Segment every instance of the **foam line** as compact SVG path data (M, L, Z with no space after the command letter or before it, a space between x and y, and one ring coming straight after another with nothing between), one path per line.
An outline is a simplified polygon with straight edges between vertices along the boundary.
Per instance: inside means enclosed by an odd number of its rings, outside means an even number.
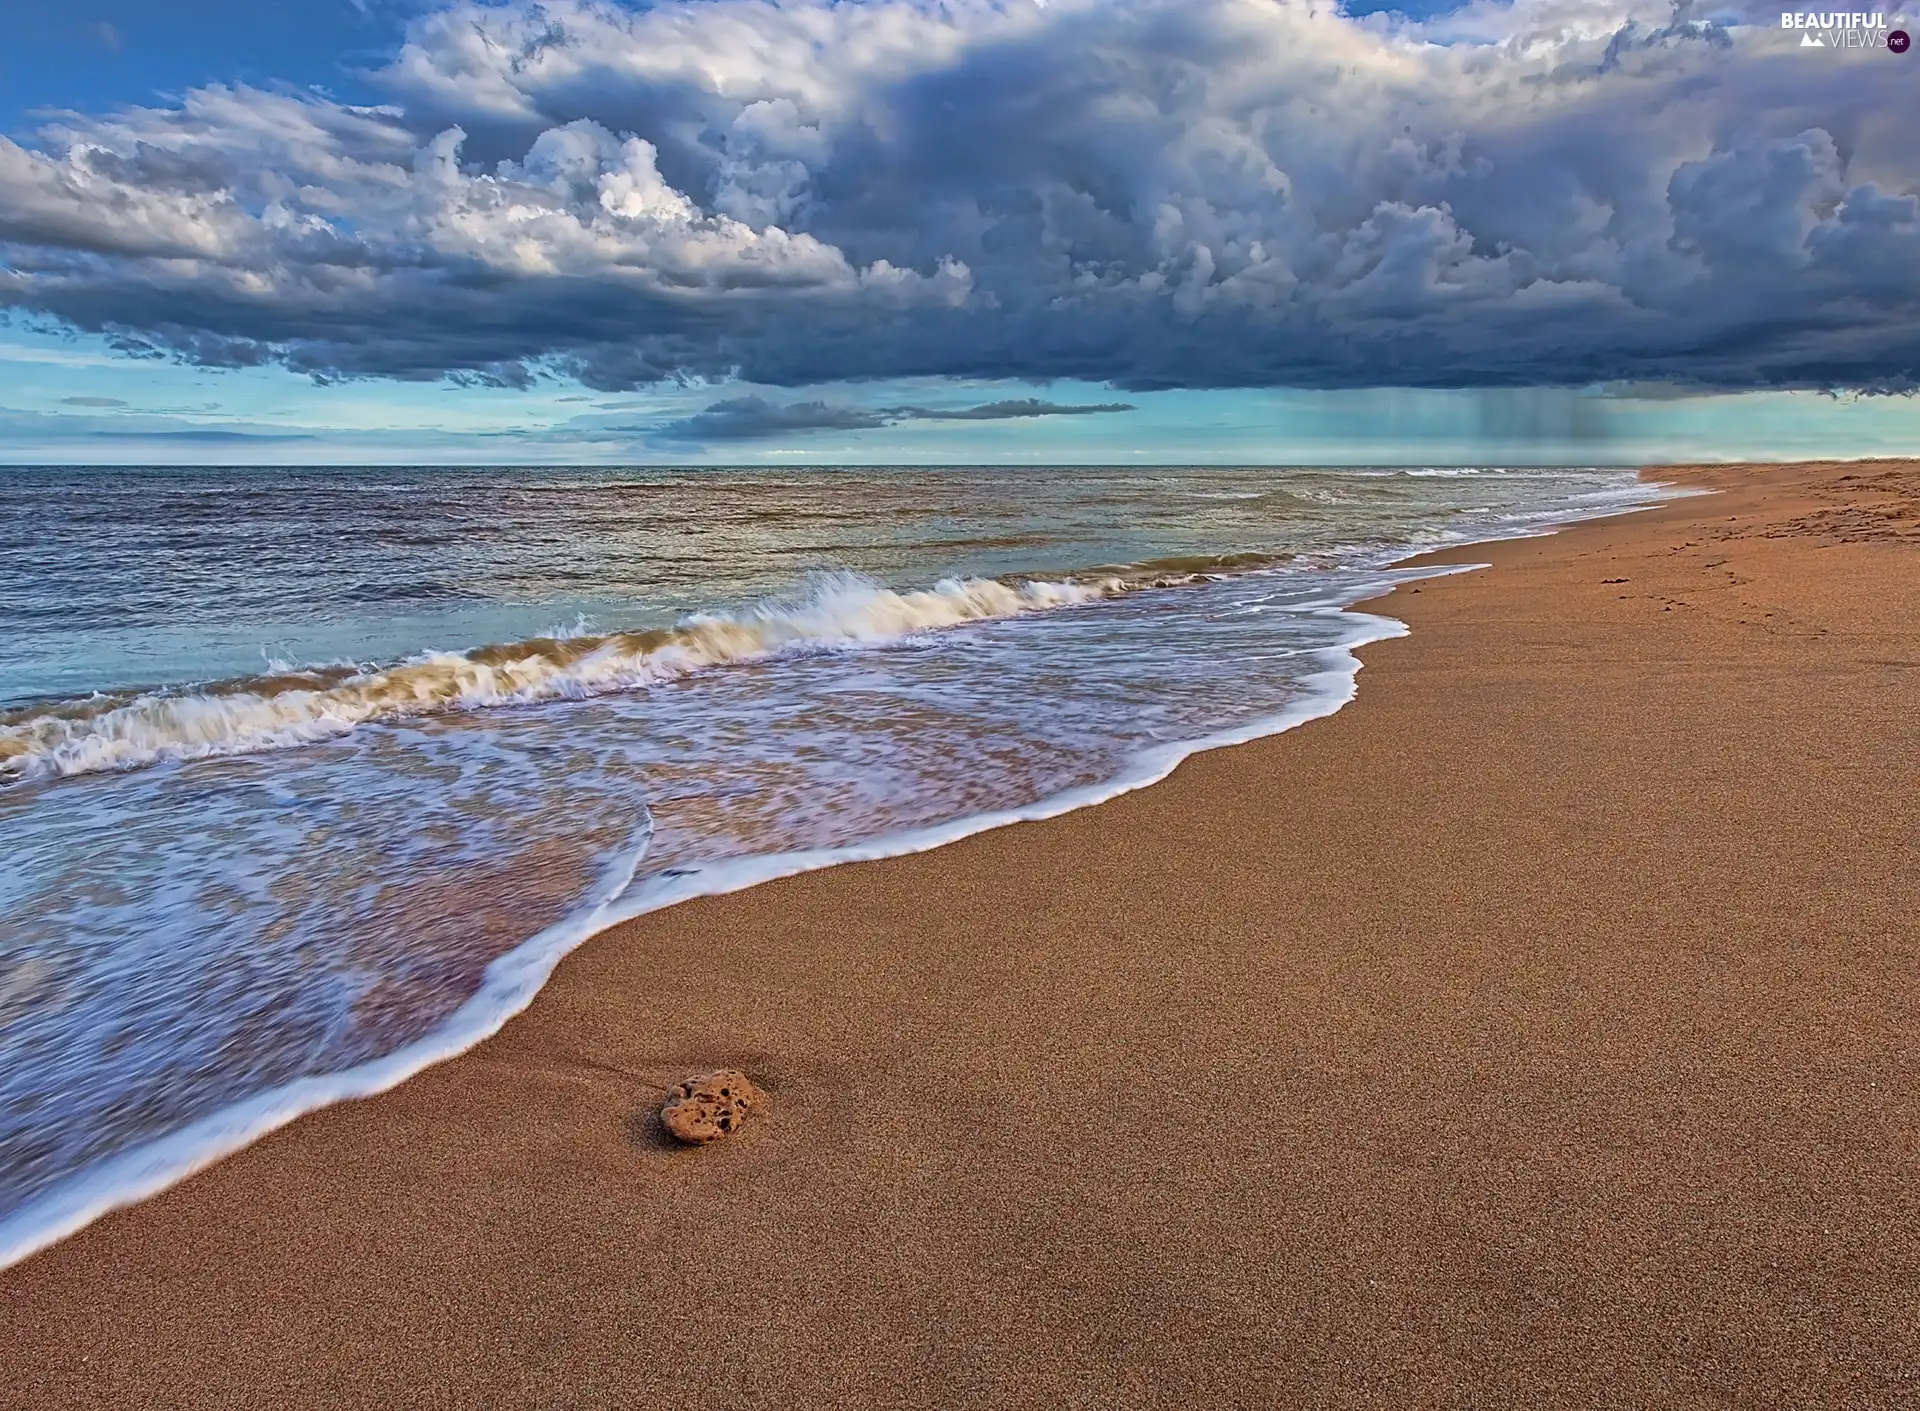
M816 573L800 595L766 600L742 611L695 613L670 626L599 634L577 631L459 651L431 651L382 667L282 665L275 673L191 687L121 692L0 711L0 782L127 770L160 763L292 748L344 734L366 724L450 712L592 697L672 681L711 668L816 652L884 646L916 633L1061 609L1221 574L1273 566L1271 556L1243 554L1165 559L1093 570L1059 579L946 578L926 588L895 590L853 572Z
M177 761L292 747L340 735L368 723L455 711L595 696L674 680L709 668L801 653L883 645L918 632L1074 606L1151 585L1114 576L1065 581L945 579L926 589L896 591L849 572L818 575L798 598L769 600L740 613L696 613L669 627L606 634L542 638L457 652L429 652L388 667L315 669L183 690L156 690L0 714L0 778L65 777Z

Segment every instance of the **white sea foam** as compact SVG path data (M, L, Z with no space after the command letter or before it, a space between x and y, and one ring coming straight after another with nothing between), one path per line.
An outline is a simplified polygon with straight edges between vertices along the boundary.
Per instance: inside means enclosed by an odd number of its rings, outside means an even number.
M897 591L853 574L823 574L798 598L765 602L743 612L694 614L667 628L599 635L570 630L540 639L461 652L435 651L380 669L295 672L196 690L145 692L126 699L70 703L0 724L0 778L61 777L301 745L340 735L364 724L446 712L586 697L674 680L704 669L808 651L841 650L892 643L919 632L1078 605L1125 592L1129 584L1117 576L1070 582L947 578L926 589Z

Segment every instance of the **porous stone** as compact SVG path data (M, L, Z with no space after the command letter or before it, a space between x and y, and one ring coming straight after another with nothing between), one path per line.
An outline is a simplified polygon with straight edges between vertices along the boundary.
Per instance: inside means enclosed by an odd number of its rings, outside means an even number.
M661 1120L667 1132L679 1142L701 1145L737 1131L749 1111L763 1101L763 1095L740 1071L726 1070L687 1079L673 1086L661 1110Z

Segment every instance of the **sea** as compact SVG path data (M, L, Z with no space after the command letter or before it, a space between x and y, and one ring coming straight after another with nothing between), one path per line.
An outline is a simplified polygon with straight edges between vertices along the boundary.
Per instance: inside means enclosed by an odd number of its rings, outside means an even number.
M484 1039L531 1001L560 957L600 929L672 903L838 862L929 848L983 829L1082 807L1161 778L1189 753L1267 735L1336 710L1355 694L1358 646L1403 630L1381 613L1353 609L1419 571L1395 566L1421 549L1524 535L1659 497L1626 468L977 468L0 468L0 1267L320 1106L381 1090Z

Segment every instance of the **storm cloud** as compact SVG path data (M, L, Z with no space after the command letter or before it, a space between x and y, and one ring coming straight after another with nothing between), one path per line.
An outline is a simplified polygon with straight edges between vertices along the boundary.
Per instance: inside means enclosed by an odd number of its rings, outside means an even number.
M124 352L235 366L278 363L323 379L367 376L525 384L550 371L611 392L689 376L787 386L897 376L1096 380L1123 388L1580 385L1615 380L1706 388L1799 386L1910 390L1920 381L1920 152L1911 141L1915 62L1877 49L1800 49L1770 10L1741 25L1642 0L1484 2L1427 23L1274 0L703 0L634 10L578 0L427 12L376 79L390 101L353 108L310 94L213 85L172 106L59 118L24 147L0 138L0 303L111 336ZM887 416L804 402L764 407L772 418ZM745 426L759 413L720 405L686 420Z

